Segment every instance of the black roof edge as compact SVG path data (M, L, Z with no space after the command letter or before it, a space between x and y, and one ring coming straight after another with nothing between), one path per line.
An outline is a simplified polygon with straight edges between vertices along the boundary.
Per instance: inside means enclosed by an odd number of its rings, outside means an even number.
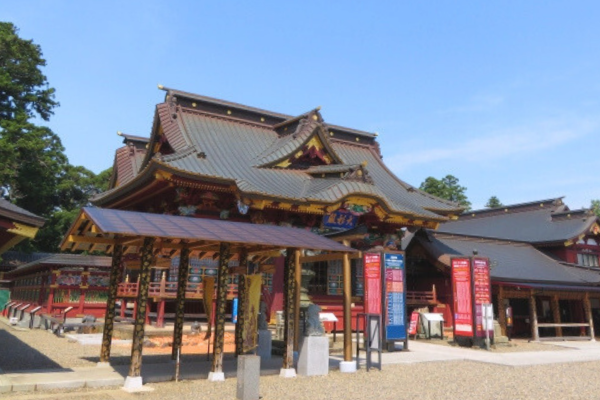
M465 215L465 216L473 214L484 214L494 212L498 212L499 210L503 210L508 209L508 210L527 207L532 206L538 204L544 204L553 203L559 200L563 206L562 200L565 196L560 197L552 198L547 199L514 204L510 205L505 205L501 207L493 208L486 208L477 210L473 210L467 211L460 215Z
M297 117L291 115L279 113L237 103L206 96L196 94L162 86L158 88L165 91L170 94L187 98L193 100L202 101L218 105L234 108L241 110L260 114L282 119L282 122ZM327 126L332 129L342 131L348 133L371 138L377 138L377 134L327 123Z

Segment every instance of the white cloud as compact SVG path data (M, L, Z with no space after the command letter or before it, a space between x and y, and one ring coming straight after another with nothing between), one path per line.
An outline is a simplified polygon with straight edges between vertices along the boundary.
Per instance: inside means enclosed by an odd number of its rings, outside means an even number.
M479 163L483 160L496 160L519 154L529 154L553 148L583 137L594 131L599 126L595 121L587 120L570 121L558 120L553 120L519 127L509 128L488 132L481 132L476 138L465 141L457 141L450 146L431 148L421 151L407 151L395 154L386 158L386 162L393 170L405 170L415 165L443 161L454 160L462 162L475 162ZM428 147L424 140L423 148Z

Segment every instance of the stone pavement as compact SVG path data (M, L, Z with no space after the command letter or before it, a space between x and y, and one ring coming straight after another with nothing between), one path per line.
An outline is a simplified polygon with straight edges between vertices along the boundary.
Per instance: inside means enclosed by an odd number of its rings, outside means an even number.
M545 342L552 345L564 347L564 350L502 353L489 352L484 350L454 347L427 343L423 341L410 341L409 350L382 354L382 364L405 364L447 361L471 361L516 367L520 366L591 361L600 361L600 342ZM0 392L41 390L67 388L114 386L123 385L129 366L75 368L59 370L33 371L26 371L15 373L0 374ZM175 365L170 362L160 364L142 364L142 375L145 383L169 381L174 379ZM181 365L180 379L206 379L211 366L211 361L200 360L196 362L187 362ZM282 364L282 358L274 356L272 359L261 362L261 375L278 374ZM228 354L224 361L224 371L227 378L236 377L237 360ZM330 366L336 369L342 356L332 355L330 359ZM365 353L361 352L361 365L365 366ZM374 363L377 359L376 353L372 355Z
M414 363L436 361L473 361L514 367L521 366L590 361L600 361L600 342L583 341L563 342L544 342L544 344L565 347L566 350L498 353L479 349L472 349L431 344L421 341L411 341L409 345L410 352L405 353L401 352L383 353L382 364Z

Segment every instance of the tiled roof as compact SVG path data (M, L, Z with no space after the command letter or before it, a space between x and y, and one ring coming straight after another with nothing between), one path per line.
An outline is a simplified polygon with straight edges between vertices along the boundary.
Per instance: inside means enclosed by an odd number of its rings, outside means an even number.
M532 243L546 243L570 240L588 231L593 224L599 219L589 210L579 210L571 211L564 205L560 199L551 199L517 206L504 207L466 213L460 216L458 220L447 222L441 225L438 230L442 232L488 238L511 240Z
M8 218L14 220L15 222L19 222L32 225L38 227L44 226L45 219L11 203L8 201L0 197L0 217Z
M491 276L494 281L530 283L535 282L569 285L600 285L600 269L594 270L565 265L549 257L529 244L497 240L490 240L453 236L440 233L429 232L425 234L417 234L414 239L424 247L434 259L449 267L451 257L460 256L472 256L475 249L478 256L489 258L492 265Z
M253 194L275 199L284 199L331 204L341 201L347 196L355 195L371 197L388 208L390 212L435 221L445 220L445 215L458 213L462 210L457 204L439 199L423 192L398 179L383 163L373 134L325 124L317 110L307 113L307 118L297 120L293 117L178 91L171 91L166 103L158 104L151 143L158 143L160 130L173 150L173 154L158 157L154 154L147 153L140 176L145 173L149 176L158 167L190 177L220 181L236 185L241 194ZM312 168L348 171L350 167L362 165L368 170L369 180L364 182L336 178L332 174L325 177L313 176L314 170L309 169L273 168L279 161L287 159L301 151L305 143L316 135L333 161L333 165ZM98 205L102 205L126 191L117 189L98 196L94 201ZM233 114L216 111L212 110L222 106L231 107ZM289 125L289 132L282 133L281 124L288 120L292 121ZM202 111L196 103L204 102L208 104ZM142 185L141 179L133 185ZM173 99L178 96L178 100L175 104Z
M0 269L8 270L13 269L17 267L52 255L52 253L37 252L31 253L27 253L16 251L8 251L3 253L0 257Z
M7 276L10 278L23 273L38 266L54 265L67 266L82 266L100 268L111 268L111 257L73 254L51 254L46 257L41 258L20 266L9 272Z

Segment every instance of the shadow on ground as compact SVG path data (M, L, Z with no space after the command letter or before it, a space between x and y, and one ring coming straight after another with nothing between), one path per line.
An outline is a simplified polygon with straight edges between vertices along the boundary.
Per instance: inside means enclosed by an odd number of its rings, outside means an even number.
M10 372L24 370L53 369L59 369L69 371L69 369L65 369L45 355L4 330L0 330L0 368L5 372ZM14 357L19 357L18 362L15 362ZM26 365L28 367L22 367Z

